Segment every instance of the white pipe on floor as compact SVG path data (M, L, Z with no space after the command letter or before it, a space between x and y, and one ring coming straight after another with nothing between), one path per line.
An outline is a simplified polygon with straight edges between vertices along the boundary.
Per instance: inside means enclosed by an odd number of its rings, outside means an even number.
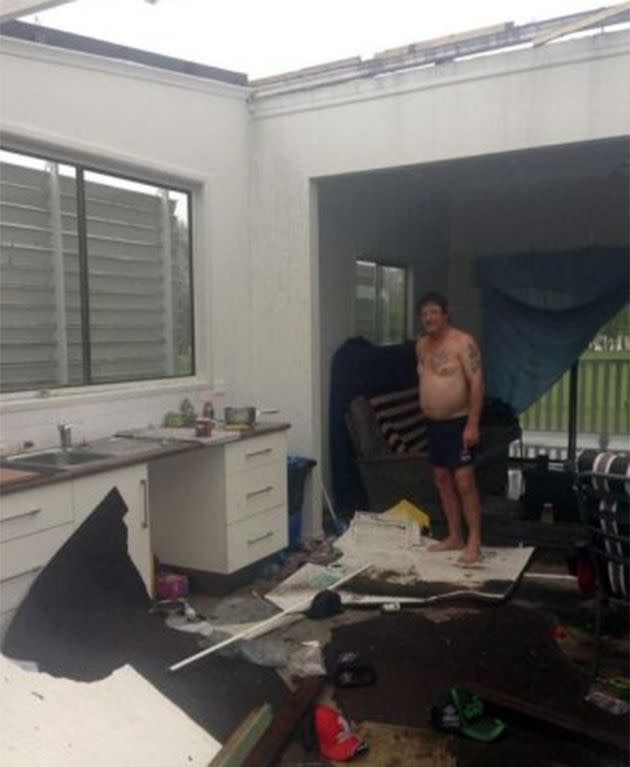
M297 613L301 612L309 606L312 600L312 596L301 600L273 616L258 623L253 626L174 664L167 669L171 672L177 671L184 667L225 647L239 640L247 637L272 624L280 618L288 615L292 613ZM335 590L372 566L371 562L343 577L335 583L328 587L329 590Z

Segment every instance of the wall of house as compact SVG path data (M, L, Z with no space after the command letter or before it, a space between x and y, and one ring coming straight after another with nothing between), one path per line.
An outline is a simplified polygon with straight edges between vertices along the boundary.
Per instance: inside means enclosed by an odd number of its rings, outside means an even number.
M259 95L253 101L250 152L250 225L252 248L252 308L257 321L252 327L252 374L262 398L281 401L292 422L294 443L303 453L317 457L323 454L321 385L323 358L319 330L322 326L320 293L331 290L324 265L319 263L320 243L316 229L318 196L312 180L328 176L618 136L630 133L630 114L626 75L630 60L630 34L621 32L528 50L515 51L376 78L264 98ZM319 498L315 487L305 529L318 530L320 522Z
M3 442L11 444L32 440L43 446L57 442L56 422L73 422L75 438L102 436L119 428L157 422L186 395L199 403L214 387L232 402L248 402L251 392L248 363L251 315L249 311L247 207L248 141L246 89L126 63L4 38L0 52L1 126L4 144L33 151L41 150L100 168L187 187L194 190L194 278L196 298L197 376L179 381L96 388L71 394L57 389L48 399L7 396L0 405Z
M326 179L318 182L320 295L319 307L320 323L322 415L321 424L324 446L328 445L328 407L330 392L330 369L333 354L345 340L355 335L355 261L361 258L373 259L380 263L407 267L411 282L410 299L429 289L446 290L448 274L448 213L445 201L438 195L427 197L411 179L403 180L384 174L363 174L339 179ZM410 337L414 332L415 322L413 300L408 305ZM330 482L327 450L322 451L323 476Z
M56 440L54 425L59 420L81 421L78 436L154 421L186 393L200 398L210 385L225 390L227 399L279 408L292 425L290 450L318 458L322 456L322 389L326 360L337 339L321 315L347 301L347 280L339 280L336 265L348 244L319 224L320 179L331 176L618 136L630 133L630 95L627 88L630 34L621 32L528 50L514 51L343 84L246 101L247 91L128 64L4 39L0 54L1 124L6 137L19 137L28 145L54 147L113 170L150 171L158 179L190 183L195 189L195 275L199 376L181 385L133 386L111 391L0 403L4 439ZM317 487L309 488L304 529L316 533L322 525ZM414 223L406 228L416 248L432 238ZM379 242L388 250L409 248L391 233ZM349 242L361 244L359 223Z

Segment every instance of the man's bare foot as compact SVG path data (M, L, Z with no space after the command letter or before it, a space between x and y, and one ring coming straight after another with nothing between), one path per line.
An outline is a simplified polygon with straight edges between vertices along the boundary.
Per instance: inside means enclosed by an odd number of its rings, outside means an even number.
M429 546L428 551L433 552L462 550L464 548L464 544L463 540L456 538L449 537L445 539Z
M471 548L467 546L460 556L457 558L457 563L461 565L471 565L479 563L484 559L480 547L473 547Z

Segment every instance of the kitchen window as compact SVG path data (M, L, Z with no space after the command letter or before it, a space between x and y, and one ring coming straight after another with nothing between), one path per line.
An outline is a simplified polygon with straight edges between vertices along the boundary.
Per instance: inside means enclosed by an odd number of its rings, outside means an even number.
M382 264L367 260L358 260L356 264L355 281L355 334L362 336L379 345L402 343L407 336L407 270L401 267Z
M193 284L191 242L191 196L188 191L144 182L46 158L0 150L0 391L7 392L180 377L194 375Z

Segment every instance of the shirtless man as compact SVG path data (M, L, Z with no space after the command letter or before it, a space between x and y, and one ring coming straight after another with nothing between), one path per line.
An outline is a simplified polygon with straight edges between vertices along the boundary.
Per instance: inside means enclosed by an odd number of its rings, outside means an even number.
M479 441L479 423L484 391L481 357L477 344L472 336L450 325L446 298L437 293L428 293L418 303L418 312L425 334L416 343L421 408L427 420L427 428L429 461L433 467L434 477L448 525L448 536L431 548L438 551L463 549L458 561L462 564L472 564L481 560L481 505L473 468L474 450ZM468 530L468 539L464 538L462 524L462 511Z

